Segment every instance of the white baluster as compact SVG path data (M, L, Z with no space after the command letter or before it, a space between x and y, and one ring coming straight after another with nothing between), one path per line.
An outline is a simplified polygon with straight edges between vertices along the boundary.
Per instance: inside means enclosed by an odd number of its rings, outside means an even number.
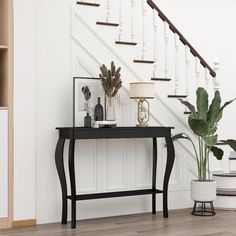
M175 95L178 95L179 94L180 84L180 76L179 69L180 71L179 64L179 54L180 48L179 43L180 41L178 36L175 32Z
M120 0L120 5L119 20L119 41L123 41L123 33L124 35L123 28L124 24L123 23L123 11L124 13L123 8L123 0Z
M154 66L153 77L156 78L158 77L158 14L156 10L153 10L153 18L154 34Z
M110 22L111 16L111 0L107 0L107 13L106 22Z
M169 36L168 31L169 27L167 22L164 22L164 32L165 48L165 78L169 78L170 77L169 74Z
M143 0L143 42L142 47L143 45L142 52L142 59L144 60L146 58L147 46L147 33L146 26L147 10L147 5L146 0Z
M214 69L217 74L217 70L218 72L220 68L220 61L218 57L216 57L214 61ZM217 79L217 77L216 77L213 79L213 83L214 91L220 90L220 85Z
M135 0L131 0L131 42L135 42L135 16L134 18L135 12Z
M209 88L210 82L208 74L209 74L209 71L206 67L205 69L205 86L207 91L209 92Z
M189 101L190 89L190 67L189 48L186 44L185 47L185 58L186 74L186 93L187 97L186 100ZM186 106L186 111L188 111L187 107Z
M199 64L199 60L196 56L195 58L195 67L196 81L196 90L199 86L200 88L200 73Z

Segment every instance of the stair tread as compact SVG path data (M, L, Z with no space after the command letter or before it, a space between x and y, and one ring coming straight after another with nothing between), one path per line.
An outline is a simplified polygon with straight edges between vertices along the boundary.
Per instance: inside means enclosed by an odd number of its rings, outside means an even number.
M141 63L152 64L155 62L152 60L145 60L139 59L141 60L135 60L132 62L137 63Z
M152 77L151 80L158 81L171 81L171 79L169 78L162 78Z
M220 177L236 177L236 172L231 172L227 173L214 173L213 176Z
M236 196L236 189L217 189L217 196Z
M189 111L185 111L184 114L191 114L191 112Z
M187 98L187 95L168 95L169 98Z
M119 41L114 42L117 44L128 45L134 46L138 44L135 42Z
M92 6L99 7L100 5L100 4L88 2L85 2L77 1L77 4L80 5Z
M236 157L229 157L229 160L236 160Z
M120 25L118 23L104 22L99 21L95 23L98 25L102 25L109 26L115 26L116 27Z

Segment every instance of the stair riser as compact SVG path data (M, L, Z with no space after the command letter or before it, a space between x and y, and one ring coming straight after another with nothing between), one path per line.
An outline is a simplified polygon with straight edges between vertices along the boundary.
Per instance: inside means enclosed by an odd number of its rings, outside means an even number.
M214 176L215 181L216 179L217 184L217 188L224 189L235 189L236 187L236 177L226 177Z

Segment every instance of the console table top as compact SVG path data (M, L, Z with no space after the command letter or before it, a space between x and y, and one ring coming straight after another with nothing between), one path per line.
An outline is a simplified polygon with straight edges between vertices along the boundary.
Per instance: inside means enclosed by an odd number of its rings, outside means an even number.
M146 127L142 128L138 127L127 127L105 128L95 128L73 127L58 127L55 129L59 130L59 137L63 139L106 139L127 138L138 138L159 137L167 137L171 135L171 130L175 128L173 127L151 126L150 127Z

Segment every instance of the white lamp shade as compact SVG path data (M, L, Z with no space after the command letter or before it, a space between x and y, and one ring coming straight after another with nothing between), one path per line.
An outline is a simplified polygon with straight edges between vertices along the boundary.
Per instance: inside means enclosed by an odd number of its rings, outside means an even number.
M134 83L130 83L130 92L129 94L130 98L136 99L139 98L151 99L155 97L155 88L154 83L150 82L136 82Z

